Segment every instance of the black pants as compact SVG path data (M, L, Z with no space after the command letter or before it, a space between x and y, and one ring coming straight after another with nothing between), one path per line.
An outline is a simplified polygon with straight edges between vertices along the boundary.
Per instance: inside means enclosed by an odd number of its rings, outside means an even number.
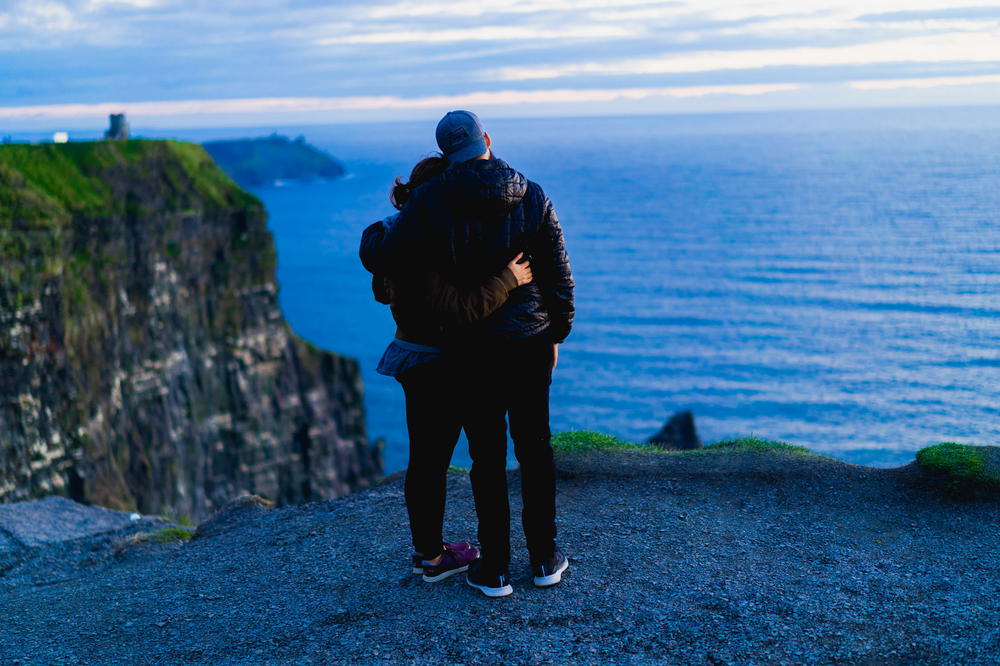
M398 378L405 393L407 426L410 441L408 466L405 477L404 492L415 552L424 553L427 560L435 557L441 550L448 467L461 430L461 419L459 399L460 387L455 374L454 360L448 356L413 367Z
M510 519L506 467L507 440L505 414L509 419L511 436L521 473L523 506L522 523L530 557L534 563L551 555L555 547L555 473L549 423L549 390L552 376L553 344L545 333L522 340L474 345L460 352L458 360L465 391L464 421L472 460L471 479L479 525L478 533L484 565L493 571L507 571L510 559Z

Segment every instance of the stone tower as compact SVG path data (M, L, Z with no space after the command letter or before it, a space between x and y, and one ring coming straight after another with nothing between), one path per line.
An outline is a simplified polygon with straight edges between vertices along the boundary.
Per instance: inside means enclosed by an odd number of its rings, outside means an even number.
M124 113L120 114L112 114L109 116L110 120L110 127L105 133L105 138L111 140L127 140L129 137L129 127Z

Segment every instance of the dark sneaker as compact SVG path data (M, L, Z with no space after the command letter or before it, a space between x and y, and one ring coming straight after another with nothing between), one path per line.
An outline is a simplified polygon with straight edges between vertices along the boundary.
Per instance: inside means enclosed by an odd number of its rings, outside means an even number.
M479 557L479 550L473 547L462 550L456 550L449 548L449 544L444 544L440 561L436 564L429 564L426 560L422 560L423 574L423 582L438 582L455 574L467 571L469 565Z
M492 598L503 597L511 594L513 589L509 581L509 576L506 572L496 573L492 573L484 569L481 560L472 564L469 568L467 575L467 581L469 585L480 590L485 595Z
M423 563L423 553L414 552L411 554L412 568L412 574L422 574L424 570ZM468 542L456 542L452 543L443 543L441 548L457 551L462 551L469 550L473 546Z
M533 566L534 580L534 584L538 587L549 587L558 584L561 580L562 574L568 567L568 561L562 553L556 550L552 556Z

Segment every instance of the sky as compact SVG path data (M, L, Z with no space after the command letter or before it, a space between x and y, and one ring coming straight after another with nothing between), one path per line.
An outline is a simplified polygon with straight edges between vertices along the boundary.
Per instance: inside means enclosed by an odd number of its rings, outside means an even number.
M555 116L823 108L1000 104L1000 0L846 0L839 2L803 0L709 0L666 2L643 0L372 0L353 2L307 0L0 0L0 130L88 126L114 112L127 111L132 122L151 127L200 127L436 118L450 108L469 108L493 117Z

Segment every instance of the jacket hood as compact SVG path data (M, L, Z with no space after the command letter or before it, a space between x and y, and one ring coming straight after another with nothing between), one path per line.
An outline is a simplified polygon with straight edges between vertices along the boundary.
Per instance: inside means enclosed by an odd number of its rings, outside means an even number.
M441 175L441 185L445 190L447 199L460 209L480 211L486 213L504 214L516 207L524 197L528 188L528 180L502 160L494 157L486 160L476 160L452 165Z

